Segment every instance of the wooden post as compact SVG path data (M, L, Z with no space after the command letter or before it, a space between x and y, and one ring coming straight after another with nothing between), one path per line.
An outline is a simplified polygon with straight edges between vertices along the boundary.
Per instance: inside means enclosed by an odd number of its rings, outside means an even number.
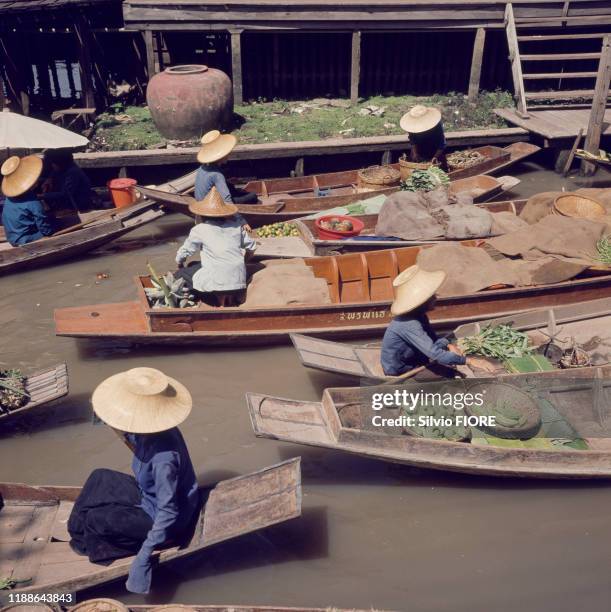
M468 91L468 99L473 102L478 96L480 88L480 83L483 59L483 53L485 45L486 30L483 28L478 28L476 32L473 49L470 75Z
M5 105L4 84L3 75L2 77L2 73L0 70L0 112L4 109Z
M90 45L91 41L89 24L83 14L78 13L75 20L75 32L77 37L82 94L83 107L92 108L96 107L92 73L91 52Z
M154 49L153 42L153 32L150 30L145 30L143 33L144 40L146 53L147 75L149 81L156 72L156 66Z
M15 33L8 33L0 38L0 58L3 62L5 73L7 97L12 111L20 111L25 115L29 115L29 95L23 62L18 63L18 58L22 58L21 46Z
M383 166L391 164L392 154L391 150L387 150L383 152L381 159L381 165Z
M524 117L528 117L525 96L520 54L518 44L516 28L512 4L508 3L506 7L505 18L505 26L512 72L518 114Z
M611 36L605 36L603 41L592 106L585 143L585 150L594 154L598 154L603 125L607 99L611 81ZM584 160L581 166L581 173L586 176L594 174L597 167L593 164Z
M233 95L234 99L234 104L239 105L243 103L242 63L241 44L241 36L242 30L230 30L231 40L232 70Z
M352 34L351 61L351 73L350 96L351 103L355 105L358 101L359 95L360 71L361 47L361 31L353 31Z

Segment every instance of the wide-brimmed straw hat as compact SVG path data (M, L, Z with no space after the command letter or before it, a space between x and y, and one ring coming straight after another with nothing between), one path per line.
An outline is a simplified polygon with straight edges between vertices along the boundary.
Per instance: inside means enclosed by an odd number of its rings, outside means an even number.
M206 217L211 217L215 218L232 216L238 212L238 208L232 203L225 202L215 186L213 186L203 200L198 201L190 197L189 210L195 215Z
M138 367L112 376L103 381L95 390L92 397L93 409L97 416L111 427L125 432L144 434L166 431L182 423L190 413L192 408L192 397L185 386L156 369L145 367Z
M400 122L400 127L405 131L409 133L418 133L425 132L432 129L440 123L441 119L441 113L437 108L431 107L427 107L423 105L416 105L401 117Z
M15 156L9 157L1 166L0 171L3 177L2 182L2 191L6 197L10 198L19 196L29 191L36 183L39 179L42 173L43 165L42 159L35 155L31 155L21 158Z
M407 313L414 310L425 303L432 297L433 297L446 278L446 273L443 271L436 271L432 272L421 269L418 265L414 265L401 272L393 281L393 286L395 289L395 298L391 307L391 313L395 316Z
M200 163L205 164L213 163L226 157L233 149L237 143L237 138L231 134L222 134L217 130L212 130L203 135L201 139L201 147L197 155L197 159Z

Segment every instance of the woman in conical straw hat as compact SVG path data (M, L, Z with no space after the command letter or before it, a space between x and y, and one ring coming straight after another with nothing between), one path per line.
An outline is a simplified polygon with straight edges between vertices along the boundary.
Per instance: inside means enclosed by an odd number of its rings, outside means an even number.
M402 272L392 281L396 296L391 307L391 312L394 318L385 332L382 345L381 358L382 369L387 376L397 376L417 367L430 363L448 367L466 364L488 372L493 372L494 368L490 363L482 359L467 357L454 345L444 338L438 338L428 319L427 312L433 308L437 291L445 281L446 273L442 271L427 271L414 264Z
M187 447L177 426L187 418L192 408L192 399L188 390L179 382L152 368L138 367L107 378L93 391L92 402L95 414L118 434L133 453L132 469L134 476L107 469L97 469L90 475L73 507L68 523L72 549L79 554L88 556L91 562L107 564L116 559L134 555L126 585L131 592L148 593L151 585L151 556L155 548L178 543L188 538L200 508L199 488Z
M217 130L213 130L205 134L201 139L201 147L197 155L197 160L201 164L196 173L194 196L198 200L202 200L208 194L212 187L216 188L225 202L243 204L255 204L259 201L257 194L237 188L227 182L221 168L228 156L237 144L237 138L231 134L222 134Z
M7 239L12 246L17 246L26 244L52 234L54 230L51 216L47 212L36 194L43 168L42 160L37 156L32 155L20 158L15 156L10 157L1 165L0 170L2 177L2 189L5 199L2 215L2 221Z
M403 115L400 121L401 128L409 134L410 146L409 161L420 163L432 162L439 165L444 171L448 171L447 161L445 152L446 142L442 122L441 112L437 108L420 105L416 105Z
M250 257L256 247L256 242L248 233L234 204L225 202L214 185L202 201L191 200L189 208L198 221L181 247L177 250L176 261L179 268L176 276L185 279L206 303L212 301L221 307L232 305L238 300L246 285L246 269L245 258ZM184 270L184 263L187 258L199 252L201 257L201 263L193 263Z

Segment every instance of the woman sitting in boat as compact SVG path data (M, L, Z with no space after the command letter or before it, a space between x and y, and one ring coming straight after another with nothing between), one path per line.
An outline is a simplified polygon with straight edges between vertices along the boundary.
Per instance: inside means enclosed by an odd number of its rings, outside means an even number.
M52 149L45 152L44 160L48 174L48 178L43 184L43 198L48 204L62 208L69 208L83 212L92 209L93 193L90 180L85 173L75 162L71 151L64 149Z
M234 305L246 286L246 267L245 260L255 251L256 243L246 230L243 219L237 214L237 208L234 204L225 202L214 185L202 201L192 200L188 208L196 217L197 223L191 230L189 236L178 250L176 256L176 262L179 268L176 276L185 279L192 287L207 302L210 295L220 307ZM185 259L201 251L201 264L192 264L184 269Z
M434 306L435 294L446 278L446 273L442 271L431 272L423 270L415 265L406 269L394 279L393 284L397 293L390 310L394 318L385 332L382 345L381 358L382 369L387 376L398 376L422 365L433 364L449 367L465 364L487 372L493 372L495 367L485 360L472 357L465 357L461 350L446 339L437 337L428 319L427 312Z
M42 161L38 156L31 155L21 158L14 156L9 158L2 164L0 171L3 177L2 182L2 191L5 197L2 213L2 222L8 242L13 246L18 246L26 244L52 234L54 230L51 216L36 195L36 189L39 183L43 167Z
M259 201L257 194L240 189L227 182L221 170L221 166L226 162L227 158L237 143L236 137L231 134L222 134L216 129L205 134L201 139L201 147L196 158L201 165L196 172L194 195L196 200L203 200L212 187L216 188L225 202L241 204L255 204Z
M446 142L442 122L441 112L436 108L416 104L410 111L403 115L400 121L401 128L408 133L410 144L409 161L417 163L430 163L439 165L442 170L448 173L448 167L445 150Z
M92 397L93 409L97 416L114 430L133 453L132 468L134 476L108 469L96 469L91 473L74 505L68 524L72 549L79 554L88 556L92 563L110 564L113 560L136 554L130 568L126 585L129 592L148 593L151 585L151 557L155 548L183 543L190 537L200 508L198 484L185 442L177 426L186 419L192 408L192 399L188 390L179 382L152 368L136 368L115 375L105 380L96 388Z

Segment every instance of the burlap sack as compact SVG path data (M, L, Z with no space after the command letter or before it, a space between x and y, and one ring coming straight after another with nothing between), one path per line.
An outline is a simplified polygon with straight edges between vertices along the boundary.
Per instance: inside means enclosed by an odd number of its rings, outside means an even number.
M445 208L444 211L448 217L445 235L447 239L459 240L480 237L487 237L492 235L493 218L491 213L485 209L470 205L464 205L454 204Z
M552 210L555 198L563 193L558 191L551 191L538 194L529 198L519 216L522 220L531 225L536 223L544 217L550 214Z
M596 262L597 254L596 245L606 230L606 224L584 219L573 218L556 215L548 215L535 224L524 229L487 240L489 244L502 253L509 256L520 256L525 259L534 260L549 256L576 264L590 265Z
M293 259L289 260L271 260L262 262L265 267L254 274L247 288L246 300L241 306L246 308L264 306L285 306L293 304L327 304L331 303L328 287L325 279L315 277L310 267L306 265L303 259Z
M443 237L445 232L444 227L430 214L426 199L421 193L399 191L389 196L384 203L379 213L375 231L376 236L390 236L400 238L404 240L431 240Z
M578 193L587 196L596 200L602 204L606 209L608 214L611 215L611 189L593 188L582 188L575 191Z
M498 236L519 230L528 227L528 223L512 213L508 211L502 211L504 212L491 213L492 219L491 236Z

